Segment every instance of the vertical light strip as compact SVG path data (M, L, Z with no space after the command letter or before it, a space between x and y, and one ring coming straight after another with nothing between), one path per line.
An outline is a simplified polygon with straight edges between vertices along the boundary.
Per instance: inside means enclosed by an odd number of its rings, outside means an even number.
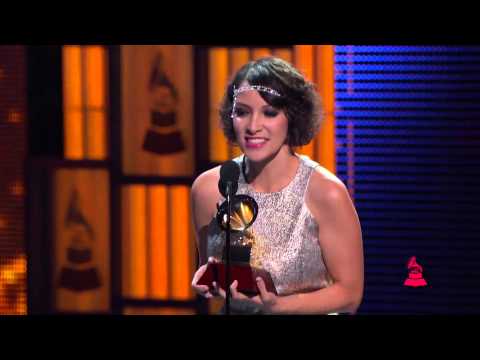
M193 297L190 284L192 275L190 247L190 215L189 188L186 186L172 186L169 188L171 199L171 204L172 208L169 209L170 217L170 232L171 236L169 244L171 248L171 279L172 283L171 286L172 292L170 295L171 298L177 300L187 300Z
M129 297L131 292L131 277L130 273L131 265L131 260L129 255L131 246L130 244L132 240L130 239L129 235L131 231L130 228L129 214L130 204L130 195L129 197L130 188L125 186L126 187L122 187L121 194L122 203L121 228L121 247L122 269L121 277L122 279L122 297Z
M82 96L82 81L81 50L81 46L64 46L62 50L63 84L63 96L64 102L63 106L64 114L64 155L66 159L82 159L84 155L83 137L84 139L83 126L84 118L82 108L83 99Z
M317 77L316 82L319 93L321 97L325 115L323 122L316 140L317 160L322 166L336 174L336 155L335 112L335 87L334 83L335 79L334 45L321 45L316 47L317 57Z
M81 89L82 93L82 102L81 107L83 115L83 138L84 158L88 158L89 149L88 138L88 132L89 124L87 120L88 118L87 109L88 111L87 96L88 92L87 79L87 52L85 46L81 46L81 65L82 87Z
M255 60L265 57L271 56L272 54L269 48L254 48L252 51L252 59Z
M128 296L139 299L144 299L147 295L147 281L146 256L147 252L146 231L146 187L143 185L132 185L127 188L128 206L126 209L127 221L129 223L128 230L124 235L128 244L126 248L127 252L122 255L127 258L130 265L126 275L130 278L129 282L129 291Z
M86 49L86 77L87 99L87 135L88 152L85 156L90 159L101 160L106 158L107 155L106 146L107 148L105 112L106 94L105 90L106 80L106 62L105 49L101 46L88 46Z
M275 49L273 55L286 61L290 63L292 63L292 50L288 49Z
M149 205L150 227L150 247L148 250L148 255L150 259L151 268L149 270L151 273L151 283L149 286L151 297L157 299L168 299L168 277L169 257L168 259L167 228L168 224L167 217L167 187L163 184L149 187L149 192L150 200Z
M233 48L230 53L230 68L231 72L230 77L231 77L244 65L250 60L250 53L248 48ZM239 147L230 145L230 153L229 151L230 158L236 157L240 155L241 151Z
M298 69L309 79L307 80L313 81L313 57L314 45L297 45L294 47L295 57L295 64Z
M106 91L106 49L102 46L64 46L62 52L63 62L63 87L64 109L64 136L65 158L70 160L87 159L102 160L107 158Z
M216 162L222 162L227 160L229 155L228 144L223 134L221 127L220 118L218 110L227 84L228 74L228 50L225 48L211 48L209 51L209 96L210 100L209 129L210 144L209 155L210 160Z
M189 253L189 267L191 275L190 276L190 281L191 281L196 270L198 265L199 257L197 257L197 250L195 229L194 229L192 216L191 209L191 202L190 204L191 196L190 189L188 189L189 199L188 197L189 202L188 207L189 221L189 233L188 237ZM190 291L190 296L193 298L195 295L193 290Z
M249 62L250 57L249 50L248 48L233 48L230 53L231 56L230 61L231 62L230 71L231 71L230 76L232 76L244 65Z
M313 76L313 71L314 67L313 64L314 58L312 45L295 45L294 50L295 65L306 78L311 81L314 81ZM314 146L313 141L311 143L300 148L299 147L299 152L308 156L313 159L314 157Z

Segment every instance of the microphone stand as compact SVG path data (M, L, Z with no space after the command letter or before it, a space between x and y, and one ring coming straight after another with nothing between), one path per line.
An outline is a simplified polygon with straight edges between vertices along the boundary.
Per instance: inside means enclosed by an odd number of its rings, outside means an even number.
M227 195L226 199L227 203L227 219L226 242L225 246L226 268L226 298L225 309L226 315L230 315L230 256L230 235L231 229L230 225L231 209L231 193L232 187L231 182L227 182Z

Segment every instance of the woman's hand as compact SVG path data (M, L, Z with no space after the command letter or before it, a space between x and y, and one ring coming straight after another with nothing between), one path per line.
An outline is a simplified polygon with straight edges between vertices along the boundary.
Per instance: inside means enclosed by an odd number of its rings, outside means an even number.
M198 282L206 271L208 264L217 262L219 261L212 257L210 257L207 264L200 266L194 275L193 278L191 285L194 290L196 291L196 293L208 299L218 295L212 293L207 285L198 285Z
M274 313L278 312L279 297L273 293L268 291L265 284L263 279L257 276L256 282L257 280L257 285L260 294L259 298L262 304L263 310L266 313Z
M242 293L237 290L238 284L237 280L233 281L230 287L231 293L231 298L238 301L243 301L255 304L256 306L260 307L263 313L275 313L279 297L273 293L267 291L264 281L259 276L256 280L259 291L259 295L253 297L249 297ZM213 284L215 294L219 294L222 298L226 299L226 293L224 289L220 288L215 281Z

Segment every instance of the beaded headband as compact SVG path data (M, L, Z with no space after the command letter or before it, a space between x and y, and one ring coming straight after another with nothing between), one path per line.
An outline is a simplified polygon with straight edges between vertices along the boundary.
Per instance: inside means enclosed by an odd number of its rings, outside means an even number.
M276 96L281 96L280 93L273 89L265 86L257 85L247 85L241 87L237 89L236 90L234 86L234 97L235 97L240 93L247 91L253 90L265 92L269 93Z
M268 93L275 96L281 96L281 94L275 90L271 88L265 86L257 85L245 85L247 86L242 86L236 90L234 85L233 104L231 117L233 120L236 104L236 97L242 92L254 90Z

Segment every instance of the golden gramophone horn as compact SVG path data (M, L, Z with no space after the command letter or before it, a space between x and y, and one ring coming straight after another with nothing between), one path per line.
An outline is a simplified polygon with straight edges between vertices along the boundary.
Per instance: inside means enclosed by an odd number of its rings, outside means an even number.
M231 207L232 211L230 219L230 226L232 231L244 231L254 223L258 213L258 205L254 199L247 195L242 194L233 196ZM227 228L227 204L225 200L218 209L217 216L217 221L220 227L226 230Z

